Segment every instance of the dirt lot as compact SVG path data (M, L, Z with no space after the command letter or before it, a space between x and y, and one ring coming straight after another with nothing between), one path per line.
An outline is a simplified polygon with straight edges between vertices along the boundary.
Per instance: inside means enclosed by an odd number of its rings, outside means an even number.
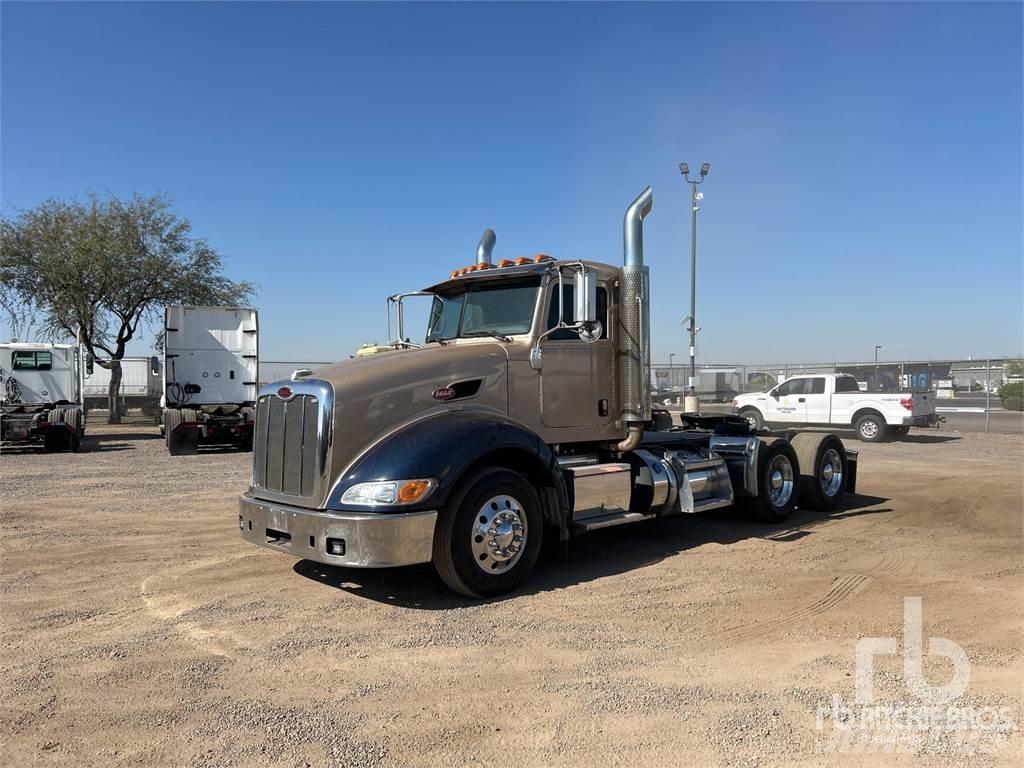
M0 458L2 655L0 659L0 765L290 766L527 765L1021 764L1023 653L1022 470L1024 439L1007 435L914 435L908 443L861 445L860 493L845 510L826 516L799 510L787 526L755 526L733 512L662 521L603 532L575 542L567 559L548 555L524 593L480 604L450 595L427 565L385 572L326 568L245 544L237 537L235 497L247 484L250 455L226 452L171 459L152 426L94 427L80 455L7 454ZM860 637L903 637L903 597L923 597L924 637L948 638L966 649L971 680L959 706L1008 708L1017 731L982 746L998 750L973 756L946 737L916 747L916 754L853 752L830 741L836 732L827 710L835 695L854 701L854 647ZM910 702L899 656L877 657L874 684L877 701ZM935 686L950 678L954 667L935 654L926 657L925 676Z

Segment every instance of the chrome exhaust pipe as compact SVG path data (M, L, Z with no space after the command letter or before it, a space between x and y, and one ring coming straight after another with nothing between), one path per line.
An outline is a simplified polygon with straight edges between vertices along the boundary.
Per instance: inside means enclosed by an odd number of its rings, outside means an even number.
M482 235L477 246L477 252L476 264L492 264L491 255L496 243L496 233L491 229L486 229Z
M643 252L643 227L642 222L651 211L653 206L653 192L651 187L647 186L644 190L630 205L627 209L624 218L624 266L643 266L644 261Z
M627 208L624 218L624 262L621 288L620 335L620 366L622 373L622 420L628 427L628 436L616 446L619 451L634 450L642 440L643 424L651 419L650 365L649 267L644 264L643 241L643 221L653 208L653 192L649 185Z

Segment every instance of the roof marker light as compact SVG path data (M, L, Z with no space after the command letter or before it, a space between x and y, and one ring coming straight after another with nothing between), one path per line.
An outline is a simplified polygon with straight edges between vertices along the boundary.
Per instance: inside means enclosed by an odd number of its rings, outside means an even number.
M498 268L507 267L513 265L512 261L508 259L501 259L498 263Z
M515 265L522 265L530 263L531 260L526 257L520 256L515 259L514 262Z

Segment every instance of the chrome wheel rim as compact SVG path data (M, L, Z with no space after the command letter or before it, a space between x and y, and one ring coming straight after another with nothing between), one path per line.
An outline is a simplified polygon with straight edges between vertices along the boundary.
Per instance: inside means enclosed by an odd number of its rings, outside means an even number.
M745 418L752 429L756 429L758 426L757 421L757 417L752 414L748 414Z
M841 456L837 450L830 448L824 454L819 471L819 480L823 491L827 496L832 497L839 493L843 483L843 469Z
M476 565L484 572L490 574L502 573L513 567L523 554L527 538L528 528L526 514L518 500L508 495L497 495L483 504L477 513L471 533L471 549Z
M788 457L781 454L774 457L769 465L767 474L769 499L773 506L777 508L784 507L789 501L792 495L794 486L794 478L793 467Z
M867 420L861 424L861 435L867 438L873 438L878 434L879 428L878 424L872 420Z

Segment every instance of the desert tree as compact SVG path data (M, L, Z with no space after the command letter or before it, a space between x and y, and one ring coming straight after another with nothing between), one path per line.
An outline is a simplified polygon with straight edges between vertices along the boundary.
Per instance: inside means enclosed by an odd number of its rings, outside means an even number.
M253 294L252 283L232 281L223 274L222 258L205 240L193 236L190 222L175 213L167 197L136 195L127 200L91 195L84 201L51 200L0 218L0 295L4 302L0 307L12 322L16 311L40 317L46 333L78 338L97 364L111 371L108 399L111 424L121 421L116 401L121 379L121 359L141 326L156 321L165 306L176 304L235 306L247 302Z

